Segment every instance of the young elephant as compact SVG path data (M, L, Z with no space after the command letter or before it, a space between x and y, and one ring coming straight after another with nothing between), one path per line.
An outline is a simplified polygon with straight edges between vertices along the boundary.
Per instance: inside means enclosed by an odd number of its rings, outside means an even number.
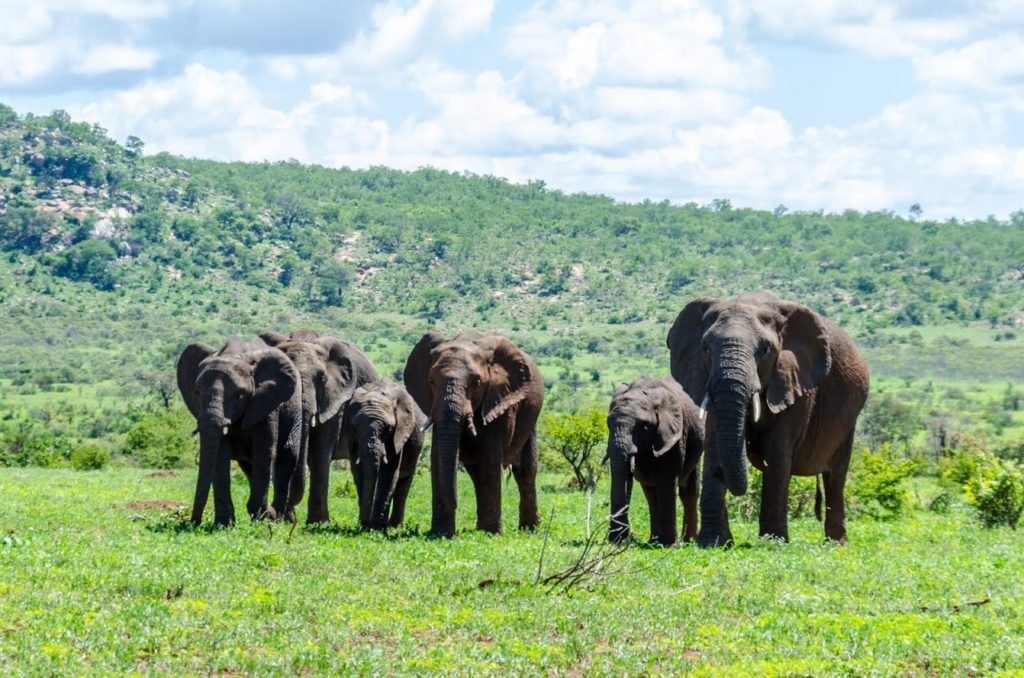
M304 478L301 462L301 387L299 374L291 360L281 351L268 347L262 340L242 341L233 338L218 352L205 343L193 343L186 347L177 361L177 384L188 409L196 419L200 442L199 466L191 522L197 526L201 521L212 483L215 505L214 524L220 526L232 524L235 519L230 490L230 460L235 459L249 480L250 492L247 508L253 518L285 518L294 522L294 507L302 499ZM273 505L268 507L268 490L272 478L274 487Z
M360 506L360 523L364 528L383 531L388 527L397 527L403 522L406 500L423 444L425 431L430 422L403 386L388 380L363 386L356 390L346 408L341 437L338 444L340 458L349 458Z
M669 546L677 541L675 501L677 494L682 501L684 520L684 541L691 541L697 537L697 501L699 493L698 463L703 450L703 429L697 406L672 377L658 379L643 377L629 385L620 387L614 395L607 418L609 431L608 456L611 463L611 510L609 539L616 543L631 536L628 511L634 477L644 490L650 512L651 542Z

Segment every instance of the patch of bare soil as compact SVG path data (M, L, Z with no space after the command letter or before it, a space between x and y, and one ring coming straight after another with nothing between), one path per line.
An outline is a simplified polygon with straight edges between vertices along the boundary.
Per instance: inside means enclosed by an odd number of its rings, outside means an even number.
M180 474L172 470L161 470L146 474L144 477L149 478L161 478L176 477Z
M168 510L183 508L185 505L175 501L165 500L137 500L120 505L115 508L130 510L145 510L149 509Z

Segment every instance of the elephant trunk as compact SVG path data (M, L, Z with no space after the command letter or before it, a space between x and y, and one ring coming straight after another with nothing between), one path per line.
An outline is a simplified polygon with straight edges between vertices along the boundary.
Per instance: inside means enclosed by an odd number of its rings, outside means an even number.
M372 530L385 530L388 522L388 514L395 484L397 467L397 459L387 460L386 445L381 431L374 431L368 446L367 452L370 457L370 463L366 464L367 469L372 468L372 474L364 475L364 487L369 498L368 513L368 527Z
M716 428L715 437L716 445L726 487L734 496L743 496L748 488L748 479L746 455L746 421L747 409L750 398L745 385L725 383L712 396Z
M467 423L467 417L472 417L471 409L468 413L464 395L457 385L449 384L442 405L435 432L439 467L437 474L440 506L445 513L453 513L457 505L457 463L459 448L464 429Z
M191 521L194 526L200 526L214 477L217 458L221 441L221 432L219 428L201 427L200 432L200 443L199 468L195 491Z
M630 528L628 514L632 482L632 466L637 450L632 438L632 428L624 425L616 424L609 439L608 452L611 469L611 494L609 540L613 542L620 542L630 537Z

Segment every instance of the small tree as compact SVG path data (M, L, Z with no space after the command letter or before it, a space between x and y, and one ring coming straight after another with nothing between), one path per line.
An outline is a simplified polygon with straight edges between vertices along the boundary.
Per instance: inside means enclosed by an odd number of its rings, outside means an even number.
M601 467L594 462L594 452L607 437L607 429L604 410L594 407L584 411L563 414L547 415L545 419L545 446L559 454L570 466L574 474L577 487L582 490L593 491L596 486L596 476Z

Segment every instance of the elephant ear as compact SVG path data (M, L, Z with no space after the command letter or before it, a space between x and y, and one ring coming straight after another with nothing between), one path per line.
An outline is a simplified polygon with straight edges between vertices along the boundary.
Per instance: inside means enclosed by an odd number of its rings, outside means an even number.
M361 406L360 401L349 400L345 407L343 417L339 438L333 459L343 459L352 461L353 463L357 461L357 455L353 454L355 442L354 420Z
M528 359L525 354L508 339L500 338L495 345L489 368L488 382L481 409L481 417L483 425L488 425L522 400L526 395L530 382L531 371Z
M397 454L401 454L403 448L415 431L422 431L421 424L425 416L405 389L400 389L394 400L394 413L395 421L393 445Z
M275 347L284 342L290 338L281 333L273 331L267 331L258 335L268 346Z
M828 334L821 317L806 307L798 304L783 302L777 307L785 319L780 331L781 347L765 393L768 407L772 413L782 412L800 397L819 386L831 367L831 354Z
M654 457L659 457L678 445L684 433L684 422L682 402L666 388L662 393L660 400L654 403L657 422L657 434L662 446L653 450Z
M707 369L702 352L701 343L704 332L717 316L716 312L708 315L709 308L719 300L707 297L699 297L688 303L679 314L668 334L666 344L670 351L671 369L672 376L695 402L701 402L704 397L708 379Z
M254 366L254 392L246 408L241 424L242 429L249 429L265 419L272 412L293 396L300 383L298 372L289 358L278 349L269 348L248 354L246 357Z
M357 375L358 370L354 364L351 347L337 338L331 337L321 337L312 342L324 348L327 352L324 379L322 383L317 383L317 418L320 423L333 418L351 398L354 392L359 385Z
M403 381L406 388L420 409L424 412L432 412L432 399L429 389L428 376L433 363L432 354L435 348L446 341L445 337L439 333L433 332L425 333L411 351L403 371Z
M200 402L196 392L196 380L199 374L201 362L214 354L215 349L204 343L199 342L190 344L183 350L176 363L177 385L184 401L191 414L198 419L200 406Z

